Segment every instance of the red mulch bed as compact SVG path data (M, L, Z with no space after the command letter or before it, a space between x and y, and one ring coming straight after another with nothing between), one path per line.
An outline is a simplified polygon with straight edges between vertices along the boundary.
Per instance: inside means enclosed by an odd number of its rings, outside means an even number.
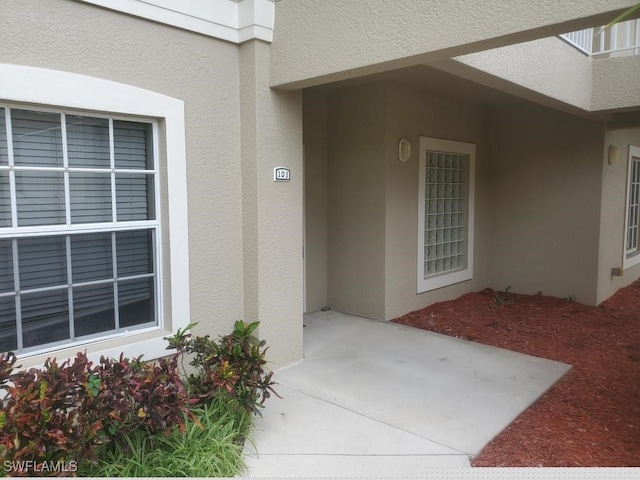
M580 466L585 467L640 467L640 279L596 307L586 306L572 301L539 295L508 294L491 290L467 294L453 301L442 302L398 318L394 322L570 364L573 368L530 408L523 413L473 460L473 466L546 467Z

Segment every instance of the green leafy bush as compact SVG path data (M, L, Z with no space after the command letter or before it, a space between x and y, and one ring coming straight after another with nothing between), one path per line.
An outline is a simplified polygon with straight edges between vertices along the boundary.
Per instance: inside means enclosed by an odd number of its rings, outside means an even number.
M266 346L254 334L259 322L248 324L238 320L231 334L214 341L207 336L192 338L188 331L193 325L169 338L169 349L176 349L172 355L154 362L144 362L141 357L112 359L102 357L95 367L82 352L72 360L58 364L56 359L48 359L42 369L20 370L16 365L16 357L12 352L0 354L0 399L0 452L0 459L13 465L11 475L76 475L77 465L99 465L98 456L109 455L123 463L135 463L139 448L156 456L160 466L163 460L178 465L187 451L197 452L196 442L180 450L177 445L188 437L194 442L207 440L200 435L210 428L230 431L223 444L231 443L239 455L252 412L259 413L258 409L273 392L271 374L264 371ZM178 367L185 353L194 354L191 363L198 370L183 380ZM136 476L145 470L98 470L111 476L121 475ZM181 475L181 471L165 471L160 467L150 475ZM229 423L228 427L210 426L216 410L220 416L216 421ZM42 466L66 465L74 468L52 471ZM206 475L215 476L229 471L222 469ZM201 470L190 470L188 476L195 476ZM239 462L234 460L226 465L236 465L236 474ZM214 449L202 455L214 455ZM159 453L173 451L173 456ZM226 456L234 448L224 450Z
M251 415L224 391L218 391L209 403L193 408L194 418L186 417L184 430L174 428L169 435L148 435L141 431L135 431L124 436L122 442L116 442L100 447L97 453L100 460L94 464L87 462L81 464L78 472L81 476L98 477L230 477L238 474L244 467L242 455L242 439L248 435L252 425Z
M206 402L220 389L226 390L248 411L260 415L259 409L272 393L277 394L273 388L272 372L266 372L264 368L266 363L265 354L267 349L265 340L260 341L254 333L260 322L246 323L239 319L234 325L234 331L216 341L207 336L192 337L181 330L175 336L168 339L170 347L194 356L189 365L196 367L196 373L186 376L190 392L201 402Z

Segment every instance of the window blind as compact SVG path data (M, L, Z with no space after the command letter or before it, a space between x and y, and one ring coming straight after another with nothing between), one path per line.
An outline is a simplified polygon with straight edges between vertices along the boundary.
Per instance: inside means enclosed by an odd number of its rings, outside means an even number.
M12 241L4 239L6 240L0 240L0 294L6 292L10 292L14 290L13 264Z
M4 108L0 112L0 228L17 225L19 235L14 239L0 239L0 351L34 347L134 326L156 322L156 261L155 170L152 127L147 123ZM92 233L63 230L65 226L90 226L100 222L100 230ZM56 231L32 234L29 227L58 227ZM11 191L16 193L16 218L12 220ZM13 141L13 159L8 159L8 137ZM9 111L12 123L9 133L3 113ZM21 325L22 337L17 339L18 321ZM129 228L128 222L138 222Z
M12 240L4 239L0 241L0 351L7 351L16 348L15 300L14 287L13 262ZM8 293L10 295L2 295Z
M17 329L16 324L15 295L0 297L0 351L5 352L15 350L17 347Z
M5 109L0 107L0 166L8 166L8 158L6 128Z
M15 165L59 167L63 167L61 123L59 114L11 109L11 114L13 141L13 153Z
M5 227L11 227L11 209L10 186L9 172L0 169L0 228Z
M94 233L92 234L75 235L71 236L71 251L72 279L74 284L93 281L113 279L112 233Z
M19 290L25 290L67 284L66 240L64 236L46 237L24 238L18 240Z
M64 181L63 172L15 171L17 202L18 226L31 226L64 224L66 219L65 214Z
M111 175L107 172L106 174L100 173L79 173L73 172L69 174L71 223L75 224L82 223L111 222L113 217L112 208Z
M100 118L84 117L72 115L67 115L66 119L68 162L69 167L101 168L110 169L110 146L109 123L108 119Z

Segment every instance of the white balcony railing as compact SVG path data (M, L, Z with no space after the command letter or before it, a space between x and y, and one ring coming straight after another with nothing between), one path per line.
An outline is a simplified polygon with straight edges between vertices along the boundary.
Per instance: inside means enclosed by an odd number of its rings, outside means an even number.
M592 28L560 35L560 37L587 55L594 56L619 54L631 54L640 55L640 19L636 19L616 24L605 30L601 28Z

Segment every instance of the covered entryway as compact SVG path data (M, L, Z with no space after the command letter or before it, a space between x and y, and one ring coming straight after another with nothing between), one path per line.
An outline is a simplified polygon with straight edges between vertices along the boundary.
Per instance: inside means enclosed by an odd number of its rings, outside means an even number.
M567 296L568 289L583 303L596 303L597 291L599 220L601 182L604 124L596 118L582 118L520 98L431 67L422 65L307 89L303 93L303 131L305 150L305 221L306 313L325 308L385 321L433 303L490 287L500 290L509 285L517 292ZM470 258L473 268L472 279L418 292L415 275L425 265L419 265L419 202L420 140L427 137L473 145L475 149L475 176L469 190L475 217ZM404 138L413 148L408 158L399 158L398 144Z

